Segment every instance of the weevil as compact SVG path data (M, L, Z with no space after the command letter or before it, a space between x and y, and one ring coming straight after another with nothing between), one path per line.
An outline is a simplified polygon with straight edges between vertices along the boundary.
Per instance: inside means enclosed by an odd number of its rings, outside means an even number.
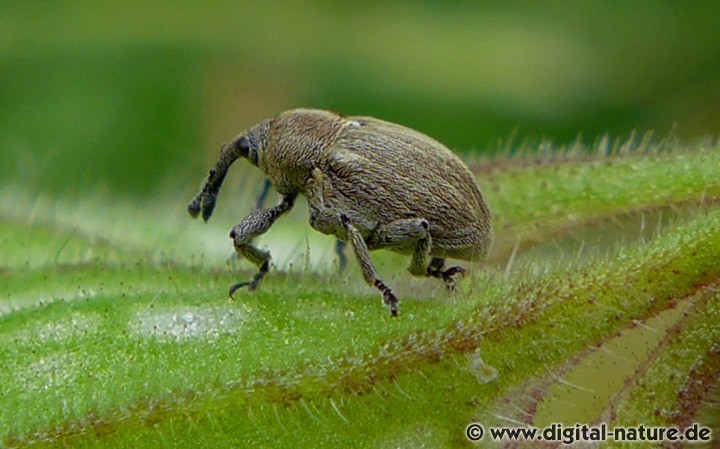
M231 297L240 288L257 289L270 267L270 253L255 246L251 239L267 232L275 221L292 208L299 194L307 198L311 228L350 244L366 282L380 291L393 317L398 315L398 299L392 290L378 275L370 255L371 250L386 249L411 256L409 271L412 275L436 277L453 287L455 275L465 274L466 270L458 265L445 269L445 258L474 261L486 257L492 241L491 212L474 177L465 164L449 149L435 140L413 129L371 117L359 116L346 117L330 111L307 109L296 109L283 112L243 132L222 147L218 161L210 170L200 191L187 207L192 218L201 215L206 222L212 215L219 191L229 168L237 159L244 158L262 171L278 193L280 200L275 207L256 209L234 226L230 234L236 252L259 268L252 280L235 283L228 289Z

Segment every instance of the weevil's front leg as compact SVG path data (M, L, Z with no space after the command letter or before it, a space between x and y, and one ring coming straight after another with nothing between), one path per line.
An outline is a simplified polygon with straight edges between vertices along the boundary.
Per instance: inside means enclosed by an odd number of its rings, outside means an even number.
M260 193L256 199L255 208L253 209L258 210L263 207L269 193L271 187L271 183L269 179L265 179L262 189ZM236 251L231 255L229 261L235 261L239 257ZM250 258L246 257L248 259Z
M294 206L295 196L284 196L279 204L273 208L259 209L252 212L232 229L230 236L233 240L234 247L239 255L244 257L252 263L259 267L259 271L251 281L246 281L237 283L231 286L229 292L231 299L234 292L240 288L247 286L250 291L257 289L262 279L269 269L269 264L271 257L269 252L258 249L250 243L253 238L266 232L279 217L290 210Z
M381 280L378 277L367 246L361 234L349 221L348 217L344 214L340 214L340 220L346 231L351 245L361 268L364 279L369 284L377 288L383 295L383 299L384 303L390 306L391 316L395 317L398 315L397 298L390 288Z

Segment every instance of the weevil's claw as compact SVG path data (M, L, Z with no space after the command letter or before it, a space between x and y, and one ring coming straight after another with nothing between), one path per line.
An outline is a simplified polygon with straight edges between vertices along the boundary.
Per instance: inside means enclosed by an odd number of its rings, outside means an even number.
M394 305L391 305L391 317L397 317L398 315L397 305L396 304L392 304Z
M229 298L234 301L235 299L233 295L238 290L246 286L247 286L249 291L253 291L257 289L258 283L254 281L245 281L234 284L230 287L229 292Z
M252 281L245 281L234 284L230 287L229 292L229 296L231 300L234 300L233 294L239 289L247 286L249 291L255 291L259 286L264 276L267 272L269 268L269 262L266 261L261 267L259 272L254 275Z
M464 277L467 271L466 269L460 266L454 266L442 272L442 277L445 282L454 282L454 278L453 278L456 274L460 274Z
M455 291L456 286L456 282L454 278L455 275L459 274L464 277L467 271L466 269L460 266L455 266L443 271L443 270L436 268L428 268L428 275L433 277L440 278L443 280L447 288L452 291Z

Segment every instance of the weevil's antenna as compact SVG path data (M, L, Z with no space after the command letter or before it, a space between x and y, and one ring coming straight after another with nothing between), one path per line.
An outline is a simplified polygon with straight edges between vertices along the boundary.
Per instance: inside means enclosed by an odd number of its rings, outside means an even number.
M203 221L207 221L210 218L214 209L217 197L228 170L232 163L241 156L241 152L233 145L226 144L222 146L220 156L214 167L210 169L207 177L200 191L192 201L188 205L188 212L195 219L202 210Z

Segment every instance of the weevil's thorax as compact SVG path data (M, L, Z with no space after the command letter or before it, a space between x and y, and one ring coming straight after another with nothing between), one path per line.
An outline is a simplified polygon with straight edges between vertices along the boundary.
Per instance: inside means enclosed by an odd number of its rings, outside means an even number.
M327 111L299 109L284 112L279 115L271 122L265 143L259 157L258 165L274 185L277 191L282 194L297 194L301 192L313 169L327 146L334 142L343 125L343 119L338 115Z

